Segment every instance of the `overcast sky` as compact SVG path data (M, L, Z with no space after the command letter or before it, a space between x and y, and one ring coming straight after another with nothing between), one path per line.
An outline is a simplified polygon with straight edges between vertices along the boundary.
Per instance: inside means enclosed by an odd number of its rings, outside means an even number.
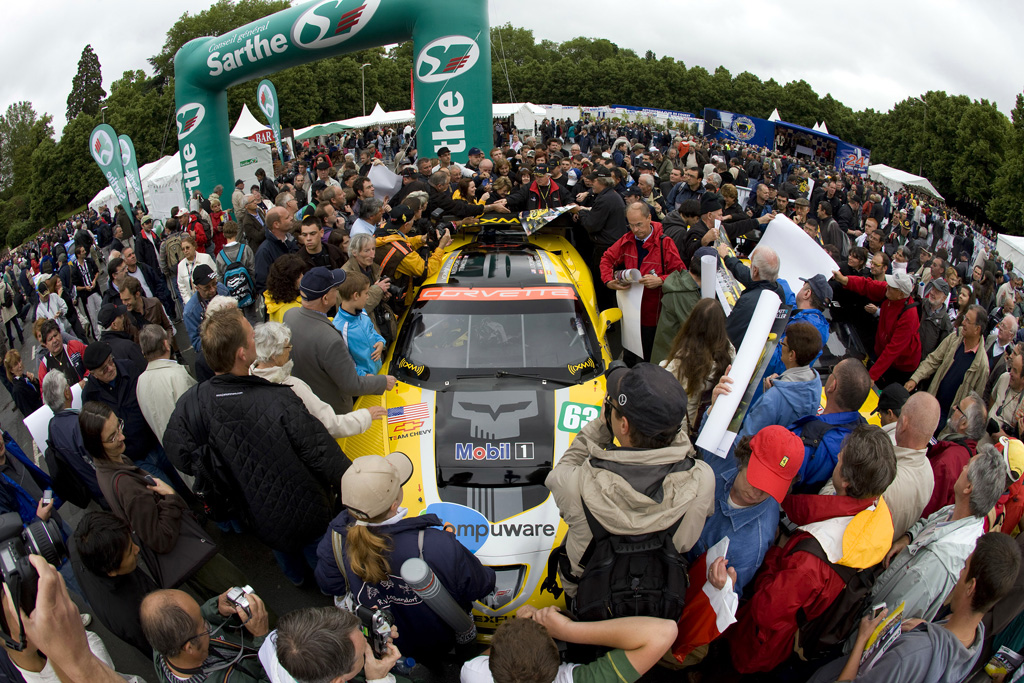
M1024 18L1024 3L1002 0L982 3L950 0L795 4L778 0L735 0L729 3L684 3L679 0L649 0L629 5L616 0L593 0L575 5L544 0L489 0L492 25L510 23L533 30L535 38L560 42L580 35L609 39L642 55L648 50L712 70L721 63L735 75L745 70L780 83L803 78L822 96L827 93L855 109L870 107L884 111L903 98L937 90L993 100L1007 116L1024 84L1024 64L1016 48ZM18 100L31 100L37 112L51 113L58 137L65 122L66 100L83 46L91 43L100 60L105 90L128 69L149 69L146 59L159 51L168 29L183 12L198 12L210 6L213 0L173 0L169 2L50 0L46 2L6 3L4 27L0 33L0 63L6 67L0 88L1 109ZM507 87L494 83L495 100L507 100ZM644 105L623 99L620 104Z

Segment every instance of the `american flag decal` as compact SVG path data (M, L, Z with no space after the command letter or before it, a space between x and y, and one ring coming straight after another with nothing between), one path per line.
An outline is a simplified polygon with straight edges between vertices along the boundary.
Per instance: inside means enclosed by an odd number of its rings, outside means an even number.
M362 13L366 6L364 4L342 15L338 23L334 34L337 35L353 28L358 22Z
M388 424L393 424L400 423L411 420L423 420L431 417L428 406L424 401L420 403L407 406L388 409L387 414L387 420Z

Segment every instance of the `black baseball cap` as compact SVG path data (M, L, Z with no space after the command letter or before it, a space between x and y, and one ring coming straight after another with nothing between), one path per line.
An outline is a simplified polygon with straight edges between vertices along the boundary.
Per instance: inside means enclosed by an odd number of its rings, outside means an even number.
M407 177L413 177L419 174L416 168L410 166L402 169L400 175Z
M588 178L592 180L599 178L611 178L611 171L607 168L603 166L597 166L593 172L589 174Z
M545 162L539 162L533 166L533 175L545 175L550 173L549 165Z
M83 355L83 361L87 370L93 371L101 367L112 354L112 348L108 343L101 341L96 341L89 344Z
M686 418L687 395L679 381L668 370L649 363L639 363L632 368L622 367L612 369L607 378L607 396L615 410L626 417L639 432L649 436L655 436L678 431Z
M397 226L403 225L411 220L416 213L409 206L401 204L392 209L390 213L390 221Z
M217 277L215 273L211 267L205 264L200 264L193 269L192 276L194 286L200 286L207 285L216 281Z
M97 314L97 321L105 328L109 328L112 323L119 317L126 314L128 310L126 306L110 302L103 305Z
M878 404L876 408L872 413L880 413L887 410L891 410L898 415L903 406L911 396L902 384L892 383L885 387L879 396Z
M801 277L800 280L807 283L813 293L822 302L827 304L832 300L833 292L831 287L825 277L821 274L816 274L810 278L805 278Z
M722 209L723 205L718 194L709 192L705 192L702 196L700 203L700 215L704 215Z
M478 147L474 147L469 149L467 156L472 156L483 155L483 151L479 148Z
M451 152L449 148L450 147L444 146L440 148L436 152L438 156L446 155L450 155L452 153Z

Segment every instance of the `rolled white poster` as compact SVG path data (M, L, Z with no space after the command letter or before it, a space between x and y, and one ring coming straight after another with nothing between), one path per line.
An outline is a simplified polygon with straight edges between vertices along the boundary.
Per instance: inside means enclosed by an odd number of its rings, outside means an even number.
M709 254L701 257L701 298L716 298L716 281L717 265L718 259L714 256Z
M704 427L698 436L696 445L723 458L727 455L736 437L736 432L730 432L728 428L734 416L758 363L781 304L781 300L775 293L763 290L760 296L746 331L743 341L734 358L729 375L733 380L730 393L720 396L710 410Z

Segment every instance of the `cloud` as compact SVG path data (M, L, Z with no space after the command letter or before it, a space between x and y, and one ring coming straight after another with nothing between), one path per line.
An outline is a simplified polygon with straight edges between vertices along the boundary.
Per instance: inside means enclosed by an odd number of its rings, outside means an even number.
M801 6L779 0L736 0L728 5L683 3L676 0L649 0L631 5L612 0L590 0L581 6L552 3L548 0L488 0L492 26L507 23L533 30L535 38L561 42L577 36L606 38L641 55L650 50L712 71L721 63L734 75L748 70L763 80L805 80L822 96L827 93L855 109L887 110L896 102L934 89L993 101L1008 115L1024 82L1024 66L1015 50L1018 29L1024 22L1024 3L996 0L982 4L948 0L871 3L806 3ZM62 0L5 4L7 34L0 41L0 62L7 67L0 85L0 110L21 99L31 101L37 112L52 114L58 137L65 122L66 100L82 49L90 43L100 59L105 90L128 69L150 70L146 59L160 51L169 27L185 12L194 13L208 8L213 0L176 0L170 3L108 0L101 3Z

